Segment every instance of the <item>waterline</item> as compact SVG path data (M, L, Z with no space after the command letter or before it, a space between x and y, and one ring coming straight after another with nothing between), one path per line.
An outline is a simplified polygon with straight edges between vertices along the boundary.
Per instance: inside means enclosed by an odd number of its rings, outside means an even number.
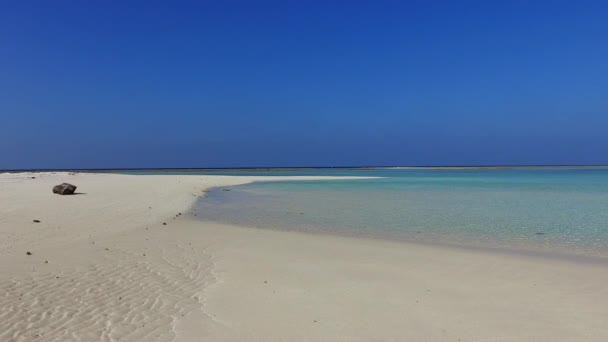
M543 250L608 257L608 171L604 169L463 170L381 170L351 171L348 175L387 177L383 179L258 183L211 191L208 198L197 205L198 216L208 220L253 227L355 236L496 248L514 248L533 251Z

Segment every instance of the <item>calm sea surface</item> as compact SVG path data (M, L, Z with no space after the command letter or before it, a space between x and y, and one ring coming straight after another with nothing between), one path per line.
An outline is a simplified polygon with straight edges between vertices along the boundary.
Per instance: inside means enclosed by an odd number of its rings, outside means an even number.
M217 172L223 174L254 175L324 175L375 176L384 178L363 180L262 182L214 190L196 206L197 216L206 220L262 228L434 242L487 247L513 247L521 249L559 251L578 254L608 256L608 169L557 169L439 170L384 169L378 170L311 170L272 172Z

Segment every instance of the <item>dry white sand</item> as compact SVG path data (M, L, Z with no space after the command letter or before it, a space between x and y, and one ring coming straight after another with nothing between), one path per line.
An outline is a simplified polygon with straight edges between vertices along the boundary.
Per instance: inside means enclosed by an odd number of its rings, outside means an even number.
M235 227L197 221L187 211L205 188L246 183L263 177L183 176L128 176L121 174L0 174L0 341L270 341L335 341L608 341L608 265L554 259L393 242ZM65 181L76 184L81 195L59 196L51 193L52 186Z

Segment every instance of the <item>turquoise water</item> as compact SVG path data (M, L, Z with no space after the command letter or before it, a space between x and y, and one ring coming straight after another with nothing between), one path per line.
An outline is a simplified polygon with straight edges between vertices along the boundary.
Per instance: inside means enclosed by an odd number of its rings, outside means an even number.
M197 216L207 220L263 228L445 243L464 245L510 247L538 250L557 250L572 253L608 256L608 169L571 169L419 170L383 169L379 170L313 170L257 173L268 175L336 175L385 177L379 179L355 180L262 182L222 189L215 189L196 206Z

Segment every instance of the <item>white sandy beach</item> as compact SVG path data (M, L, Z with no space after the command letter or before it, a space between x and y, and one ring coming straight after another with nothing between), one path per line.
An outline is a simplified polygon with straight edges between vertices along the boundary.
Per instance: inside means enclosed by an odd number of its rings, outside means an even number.
M557 259L385 241L244 228L201 222L188 211L208 187L240 184L262 179L278 180L282 177L178 176L135 176L106 174L24 173L0 175L0 341L608 341L608 264L586 263ZM82 194L62 197L51 192L52 186L64 182L74 183ZM301 179L318 179L324 177L294 177Z

